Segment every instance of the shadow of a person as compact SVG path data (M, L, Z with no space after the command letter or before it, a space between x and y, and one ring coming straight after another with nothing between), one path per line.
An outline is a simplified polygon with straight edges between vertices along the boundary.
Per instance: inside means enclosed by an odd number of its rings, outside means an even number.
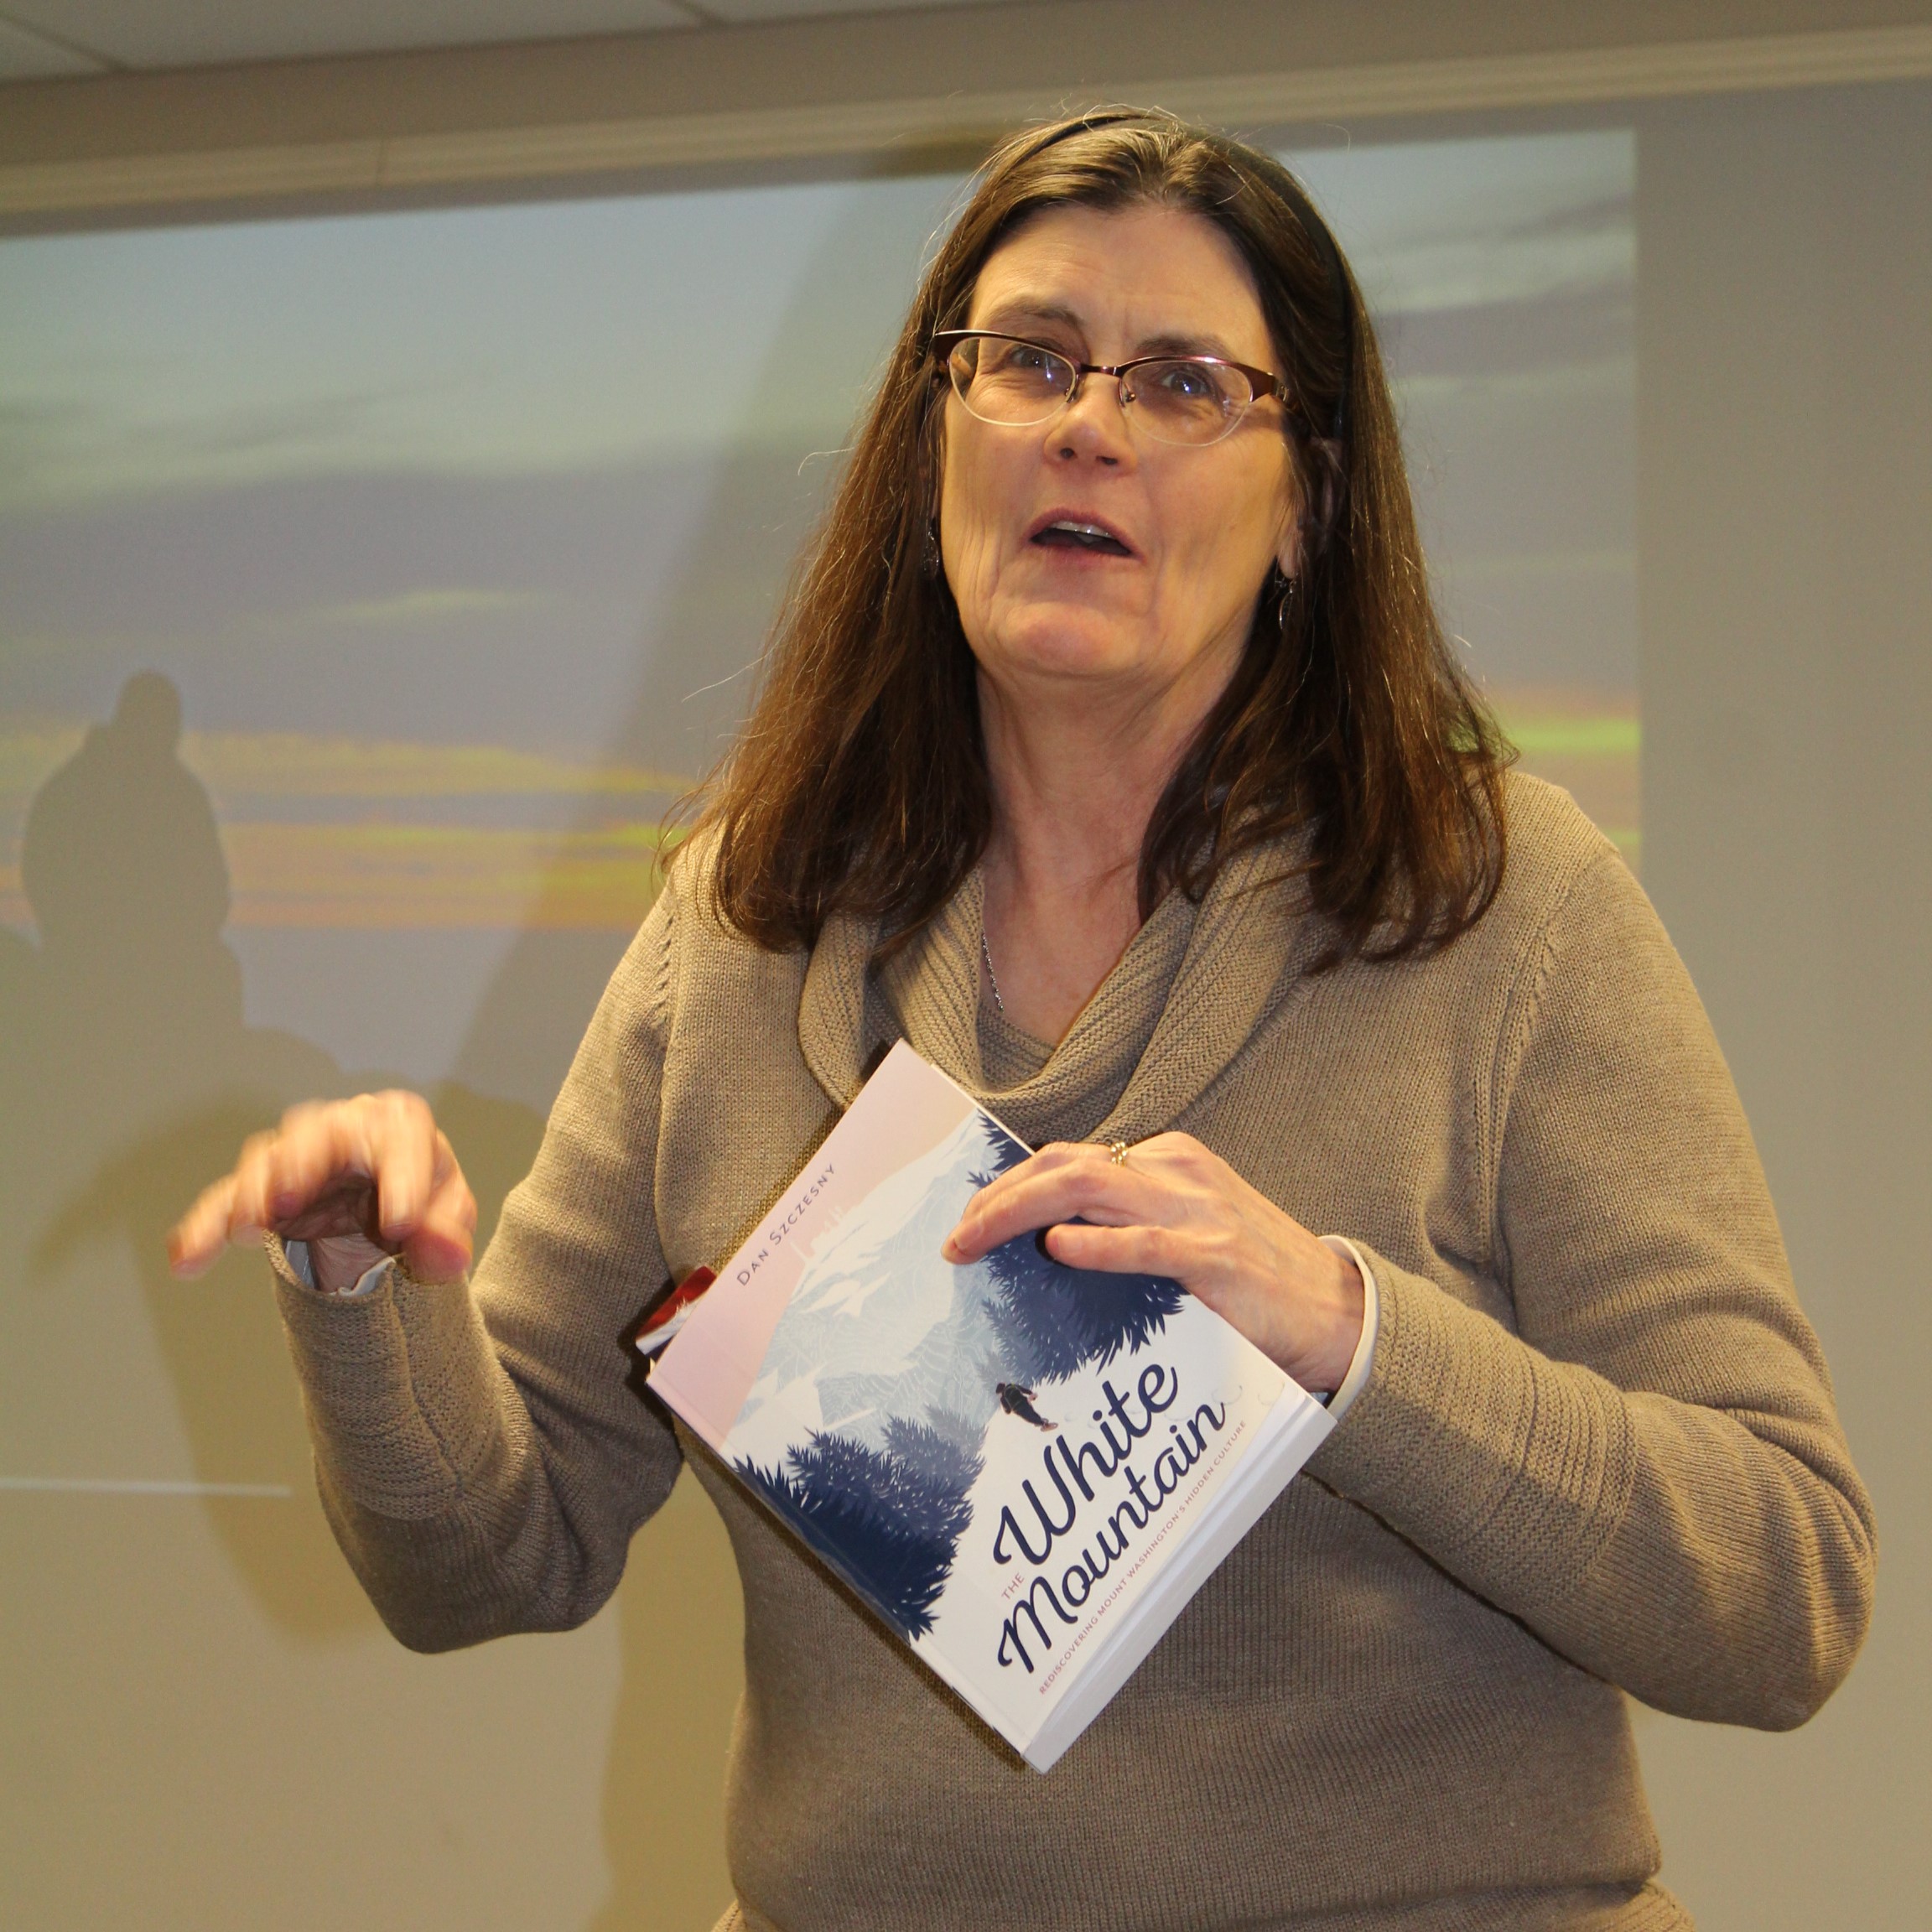
M230 908L229 874L207 792L179 757L182 719L179 692L164 675L146 671L127 680L111 722L90 730L79 750L41 786L26 814L22 859L22 883L38 927L48 1047L58 1058L70 1103L122 1113L143 1092L172 1088L212 1039L240 1031L242 996L238 964L221 937Z
M199 1482L271 1493L205 1496L201 1503L244 1584L280 1627L313 1639L372 1625L371 1612L335 1545L315 1497L299 1393L259 1257L236 1253L193 1287L174 1282L164 1265L164 1231L199 1188L230 1164L242 1137L273 1122L293 1100L343 1093L350 1085L327 1053L290 1034L245 1025L238 962L221 936L231 904L229 875L207 792L179 758L180 699L167 678L146 672L127 681L115 713L42 787L28 811L22 871L41 941L27 984L35 1023L21 1060L18 1100L0 1116L0 1187L18 1208L0 1235L0 1281L12 1277L16 1346L32 1348L39 1316L55 1368L34 1399L80 1412L106 1398L90 1388L90 1363L56 1343L50 1285L102 1295L93 1270L75 1268L101 1241L127 1243ZM487 1223L533 1156L541 1124L529 1108L451 1089L434 1098L463 1154ZM104 1299L102 1347L128 1346L110 1334Z
M19 1097L0 1123L0 1160L14 1204L0 1257L12 1291L14 1340L44 1363L29 1400L49 1405L39 1439L71 1446L93 1410L106 1434L111 1379L74 1350L72 1311L56 1309L51 1287L96 1299L101 1349L139 1348L136 1337L115 1332L115 1277L92 1252L101 1243L130 1242L158 1352L171 1382L198 1482L288 1491L288 1496L206 1496L203 1505L240 1576L282 1624L314 1636L367 1621L310 1495L299 1401L258 1263L232 1258L196 1293L170 1283L160 1259L161 1234L182 1202L231 1160L238 1136L271 1122L293 1098L340 1083L330 1057L288 1035L251 1032L244 1025L239 963L221 937L231 901L228 870L207 792L180 759L181 701L169 679L148 671L127 680L114 713L38 791L26 815L22 880L38 929L33 1029ZM174 1472L137 1468L112 1473L143 1479Z

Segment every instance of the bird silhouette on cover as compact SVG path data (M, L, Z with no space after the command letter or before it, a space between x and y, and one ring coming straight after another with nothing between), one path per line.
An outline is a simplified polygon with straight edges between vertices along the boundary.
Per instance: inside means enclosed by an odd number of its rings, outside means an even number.
M1043 1418L1033 1406L1034 1389L1015 1383L1000 1382L995 1386L1002 1410L1045 1431L1052 1432L1057 1430L1057 1424Z

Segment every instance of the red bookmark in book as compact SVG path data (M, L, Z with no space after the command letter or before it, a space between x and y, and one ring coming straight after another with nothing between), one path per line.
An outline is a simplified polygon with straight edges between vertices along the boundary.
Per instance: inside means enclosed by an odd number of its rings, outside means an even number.
M644 1356L652 1357L671 1341L684 1323L693 1306L715 1280L714 1270L702 1265L693 1270L651 1313L641 1325L635 1337L635 1346Z

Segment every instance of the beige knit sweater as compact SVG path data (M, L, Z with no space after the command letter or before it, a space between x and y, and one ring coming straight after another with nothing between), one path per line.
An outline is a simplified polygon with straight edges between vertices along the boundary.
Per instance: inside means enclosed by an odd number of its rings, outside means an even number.
M329 1300L283 1278L281 1301L309 1408L324 1501L351 1561L401 1640L428 1649L586 1619L615 1588L631 1538L690 1458L729 1526L745 1590L747 1685L731 1753L728 1850L745 1923L756 1929L1075 1929L1653 1928L1689 1923L1665 1891L1622 1692L1686 1716L1779 1728L1807 1718L1849 1668L1870 1613L1874 1535L1730 1078L1681 965L1626 867L1561 792L1514 780L1505 889L1481 924L1439 958L1304 974L1317 936L1254 860L1230 867L1199 910L1170 898L1043 1066L981 1026L976 881L912 948L869 978L867 930L836 923L810 956L762 953L717 927L681 870L615 974L557 1104L533 1172L512 1197L472 1288L387 1280L362 1299ZM1121 1694L1049 1775L1028 1770L627 1384L626 1332L666 1280L730 1254L852 1096L879 1041L902 1035L1034 1142L1192 1132L1306 1224L1361 1242L1380 1284L1381 1327L1370 1381L1315 1461L1198 1594Z

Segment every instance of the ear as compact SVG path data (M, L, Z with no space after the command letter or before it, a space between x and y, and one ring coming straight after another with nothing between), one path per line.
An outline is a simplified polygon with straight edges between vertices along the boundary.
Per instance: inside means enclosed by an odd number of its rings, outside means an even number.
M1306 497L1302 518L1304 532L1325 544L1334 532L1343 501L1345 482L1343 445L1332 440L1317 439L1306 445L1311 454L1303 466L1303 487Z
M1311 487L1319 491L1319 480L1310 476L1309 467L1295 440L1283 439L1287 458L1283 487L1284 505L1273 559L1282 577L1292 582L1304 569L1312 537L1318 538L1320 503L1311 500Z
M1306 509L1299 480L1291 472L1288 495L1274 553L1274 563L1284 579L1293 580L1301 570L1305 549L1304 535Z

